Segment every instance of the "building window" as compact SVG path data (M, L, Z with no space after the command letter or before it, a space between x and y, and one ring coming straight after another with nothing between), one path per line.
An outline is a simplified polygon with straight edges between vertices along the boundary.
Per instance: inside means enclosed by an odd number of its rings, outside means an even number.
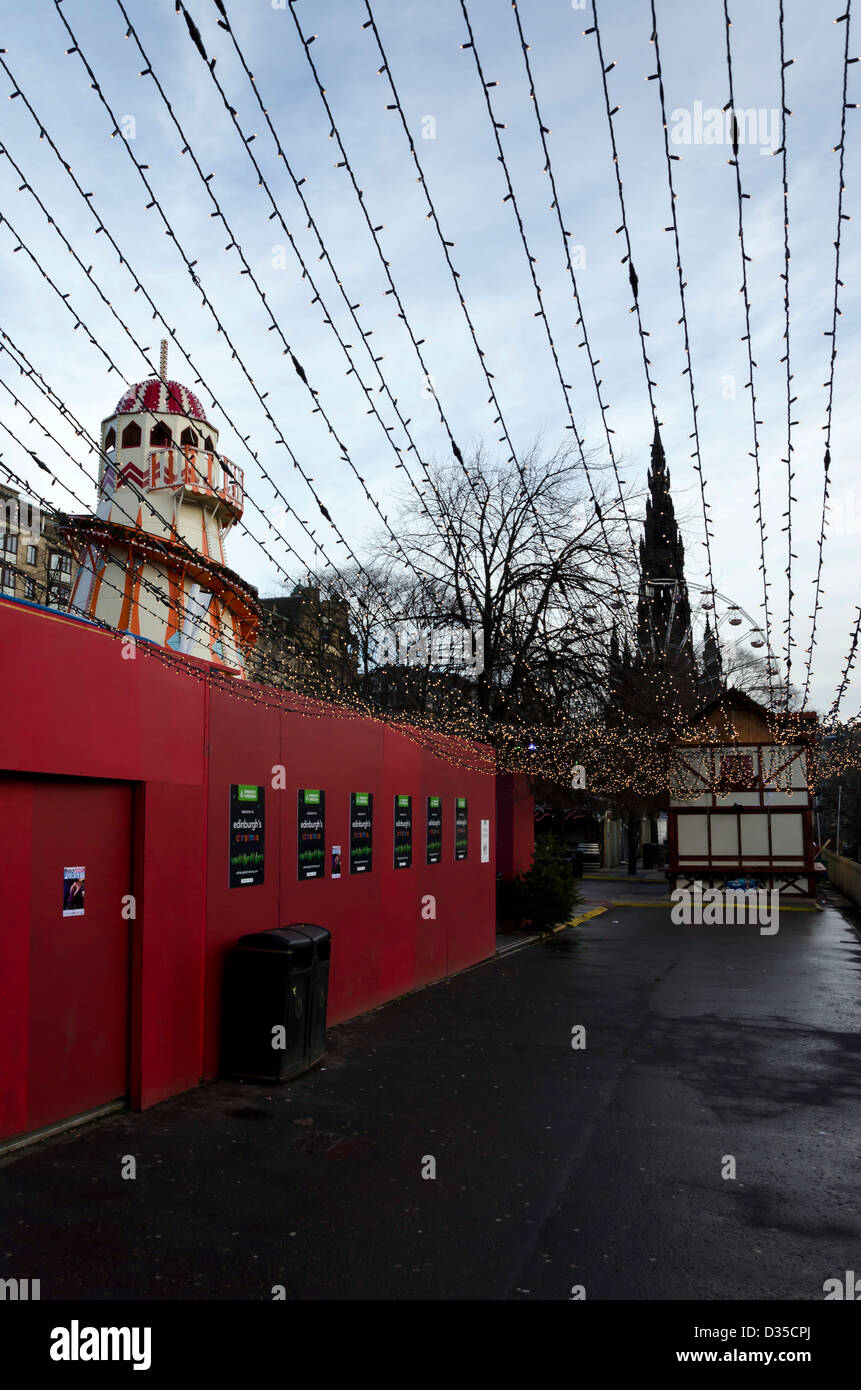
M122 432L121 441L121 446L124 448L137 447L141 444L142 436L140 425L133 421L128 424Z
M64 608L68 607L70 591L70 586L62 584L52 584L48 590L48 606L59 608Z
M211 437L207 435L204 441L204 449L209 452L213 452L213 443Z
M180 438L180 444L197 448L198 443L198 437L195 431L187 426L182 432Z
M17 556L18 550L18 536L10 533L5 533L2 538L2 551L8 555Z
M150 447L155 448L159 448L168 447L172 442L172 434L168 427L162 422L157 422L150 432Z
M5 566L0 566L0 592L5 595L14 597L15 593L15 571L11 567Z
M25 598L29 600L35 601L36 595L35 581L30 578L25 578L24 585Z
M35 566L37 562L37 554L36 545L28 544L26 548L26 563L31 566Z
M52 552L49 557L49 570L53 579L65 577L71 577L71 557L57 552Z
M116 434L115 430L112 426L108 431L105 437L104 447L105 451L115 448L116 444Z

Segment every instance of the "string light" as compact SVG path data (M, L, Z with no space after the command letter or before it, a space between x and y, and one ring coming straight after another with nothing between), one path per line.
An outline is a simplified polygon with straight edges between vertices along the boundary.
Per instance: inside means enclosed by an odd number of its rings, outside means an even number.
M727 0L723 0L726 42L726 55L729 92L729 100L724 110L729 112L733 158L728 162L734 168L738 211L738 236L741 259L742 280L741 291L744 306L745 332L743 340L746 344L749 378L745 386L750 392L753 446L752 457L754 461L756 510L760 544L760 568L763 586L764 625L769 663L767 670L769 685L770 705L774 706L773 678L771 662L772 647L771 636L771 620L768 591L770 587L767 575L765 542L766 538L762 491L758 428L762 422L758 419L755 383L756 364L753 357L749 291L747 265L751 258L747 253L744 240L743 199L750 196L743 193L739 157L738 124L735 109L733 71L730 34L731 26Z
M571 388L565 381L544 303L543 292L535 271L536 259L529 248L523 220L499 132L505 126L496 120L490 95L491 84L486 79L479 55L474 33L465 0L459 0L470 41L463 46L472 52L492 130L499 160L504 174L507 191L504 201L509 201L516 220L520 239L538 305L536 316L541 320L548 342L557 378L562 392L569 421L567 428L573 432L592 500L612 561L620 590L623 582L609 544L602 511L596 495L581 436L574 417L570 394ZM636 553L632 533L630 537L635 563Z
M128 141L123 144L151 199L148 207L156 209L190 276L201 292L203 303L231 351L232 356L243 373L276 434L278 443L286 449L294 468L303 479L321 514L335 533L338 544L342 545L352 561L373 587L374 582L324 503L310 476L289 445L237 348L194 270L194 264L183 247L142 166L135 157ZM120 125L62 10L60 0L53 0L60 18L90 79L91 84L110 119L114 130L119 131ZM225 250L236 249L248 271L249 277L266 305L265 297L247 263L217 199L212 194L216 213L228 232L230 240ZM289 354L295 372L316 402L316 394L307 379L304 369L284 338L284 354ZM346 462L346 450L329 423L329 429L342 451ZM279 499L293 512L282 491L273 483ZM315 410L323 410L317 402Z
M418 181L427 203L427 219L434 226L470 338L489 391L487 404L495 410L493 424L503 430L496 443L507 445L509 452L507 462L514 464L528 493L522 467L496 392L494 377L488 366L486 352L480 345L474 321L461 285L461 273L456 270L450 253L456 242L444 234L436 207L432 199L427 181L394 79L389 60L369 0L364 0L368 20L362 26L373 34L381 60L378 76L385 74L392 99L386 108L396 111L406 138ZM336 135L341 153L350 169L330 107L312 59L306 48L305 52L330 118L332 133ZM544 533L539 515L533 503L532 507L539 535L547 555L553 555ZM291 12L301 39L301 30L293 7L296 0L290 0ZM465 469L462 456L452 440L452 448L455 456ZM378 244L378 251L388 272L388 265ZM354 177L351 173L355 189L360 193ZM364 200L360 198L363 210L367 216Z
M203 188L229 235L243 266L243 274L247 275L270 320L269 331L275 331L283 345L284 355L289 355L294 366L314 404L314 413L320 413L341 451L342 461L346 462L400 554L409 567L409 561L377 500L368 487L320 400L320 392L311 386L266 297L225 216L187 136L159 79L121 0L117 0L117 5L128 25L127 35L133 38L183 144L183 151L189 154ZM262 170L238 121L235 109L231 105L213 67L206 63L207 70L238 133L243 147L257 174L259 186L264 187L273 208L272 216L277 217L314 293L313 303L319 302L326 322L331 326L370 405L383 430L388 444L393 442L371 396L360 377L348 346L340 336L322 299L321 293L273 198ZM420 583L424 584L427 576L415 571Z
M593 25L583 33L587 35L595 34L597 54L600 66L603 94L621 217L621 222L615 234L623 234L627 253L621 258L621 265L627 265L632 299L631 311L636 317L646 384L653 424L657 428L659 424L654 396L657 383L651 378L651 363L646 350L646 339L649 335L644 328L639 300L639 279L634 266L630 234L613 119L620 108L618 104L611 108L607 75L615 66L615 62L607 64L605 60L597 10L597 0L593 0Z
M803 700L805 705L809 694L818 617L821 610L823 553L826 536L830 480L832 419L837 347L837 321L842 312L839 307L839 291L843 286L840 276L840 262L843 222L846 218L843 208L846 128L846 111L855 105L847 101L849 64L857 60L849 58L851 0L847 0L847 10L834 23L845 22L841 106L840 139L834 151L839 153L837 215L835 240L835 265L831 328L823 334L830 339L829 372L825 387L827 391L824 458L823 463L823 492L811 632L808 649ZM830 713L831 718L836 716L854 664L859 627L856 623L850 636L850 648Z
M272 137L278 156L282 161L308 220L308 229L314 232L320 251L319 259L328 265L345 306L368 356L369 362L379 381L379 391L384 392L408 442L407 454L413 452L432 491L436 488L433 478L419 452L409 428L410 420L405 420L380 366L383 356L375 354L369 340L372 330L365 330L355 311L361 306L352 302L309 205L303 187L307 179L297 179L253 75L228 19L224 5L220 4L220 27L226 30ZM368 402L370 413L374 414L398 460L397 467L403 470L426 515L432 518L421 491L404 459L404 450L392 438L392 427L386 425L367 385L359 373L351 352L351 346L345 342L286 223L272 191L217 77L213 64L206 67L219 93L258 177L258 183L265 191L272 207L271 219L276 218L299 262L302 272L315 292L311 304L319 304L325 326L330 328L349 363L348 376L354 374ZM121 0L116 2L127 21L127 14ZM130 24L130 31L137 36Z
M541 725L519 716L517 707L511 707L509 723L501 724L493 716L477 709L469 693L468 683L463 682L463 690L447 675L438 676L429 669L405 670L403 686L410 700L423 692L434 691L434 699L448 698L451 708L441 713L412 709L384 710L374 705L374 700L337 686L337 680L316 668L308 653L302 650L300 642L287 639L288 624L282 628L284 649L274 657L260 657L261 669L275 679L285 677L284 665L291 662L303 668L286 671L286 679L312 685L318 690L326 689L338 695L338 701L325 709L313 706L315 696L293 695L297 707L310 717L324 717L334 709L339 716L360 712L402 728L421 747L434 747L442 737L450 740L449 751L453 760L459 757L489 770L528 770L533 775L565 780L573 762L589 764L589 786L599 794L602 788L608 794L613 790L654 794L655 790L666 786L668 764L674 739L682 738L686 733L696 737L697 731L688 714L678 708L670 708L665 726L658 737L637 727L635 720L617 719L614 723L607 722L598 695L602 673L598 653L603 632L595 632L593 646L583 641L578 656L594 684L585 691L567 689L564 679L557 684L552 646L556 630L542 633L546 641L544 649L533 653L513 653L518 679L521 683L521 712L528 711L530 701L548 723ZM405 450L391 439L391 430L376 409L373 413L403 466L419 499L422 514L449 546L456 532L445 512L441 490L437 487L436 480L424 464L408 431L409 420L404 420L355 312L358 305L350 308L353 324L358 328L379 381L378 392L386 394L410 447ZM781 94L784 118L782 122L783 148L775 153L783 153L784 224L784 293L785 340L787 345L785 364L787 385L787 480L789 493L786 529L788 533L788 566L789 609L785 632L787 642L787 699L788 704L790 668L792 657L792 560L798 558L792 554L792 451L791 429L796 422L791 419L792 397L790 397L792 375L789 364L789 209L785 116L789 114L785 104L785 69L789 64L784 60L783 3L780 3ZM387 109L398 111L428 205L428 220L431 220L440 239L466 321L491 393L488 402L497 411L494 423L502 427L502 435L498 442L511 449L507 464L514 464L522 483L527 477L510 437L496 397L492 374L488 370L482 349L480 349L472 318L449 252L454 243L444 238L384 54L370 4L365 4L368 20L363 27L372 29L384 65L380 68L380 75L385 73L394 96ZM393 615L388 583L381 590L375 575L372 576L349 546L313 485L314 479L308 477L293 454L294 467L300 471L322 514L337 532L338 543L344 545L356 568L355 582L347 580L330 560L312 528L302 521L258 459L257 453L248 446L249 435L243 437L228 416L225 417L256 462L263 476L272 486L276 497L279 497L300 523L314 546L315 555L322 555L331 573L332 593L336 585L341 583L357 602L367 601L372 593L381 601L387 612ZM766 614L765 629L768 655L771 658L769 586L765 570L765 534L760 490L760 461L757 428L760 425L754 387L754 367L750 337L750 305L747 290L746 260L741 198L748 196L741 191L737 129L733 95L732 55L730 50L730 23L726 0L724 0L724 17L727 31L727 64L730 84L730 104L734 159L738 200L748 358L750 367L750 391L754 426L754 457L756 465L761 560ZM485 81L465 0L460 0L470 42L462 46L472 50L479 78L481 81L508 189L505 201L512 203L540 309L537 317L541 318L553 354L557 375L561 383L572 428L584 462L586 462L570 399L571 388L566 385L551 333L541 289L526 238L523 219L499 132L506 127L496 119L489 93L496 84ZM594 357L587 336L578 292L567 244L568 234L556 198L556 187L546 137L549 132L543 124L516 1L513 6L547 167L546 170L553 193L556 214L565 247L568 274L570 275L579 317L577 326L582 328L585 345L622 505L622 513L636 558L636 550L606 418L607 408L599 391L601 384L596 371L598 359ZM652 2L653 41L656 49L658 90L664 127L664 148L668 171L679 288L682 305L682 320L695 434L695 457L702 495L710 589L714 605L710 541L713 538L705 495L678 229L675 211L675 187L670 159L655 7ZM618 228L619 235L624 232L627 253L621 264L626 265L633 299L631 312L635 313L652 416L657 428L654 390L657 388L651 377L651 365L644 341L649 335L644 329L639 303L639 285L633 261L613 120L618 110L618 105L611 108L607 76L615 65L605 63L596 7L593 5L594 27L586 32L595 32L602 72L602 83L623 224ZM825 495L823 500L823 524L820 539L815 602L805 690L805 699L809 688L816 619L820 607L820 576L825 531L825 511L828 497L828 467L830 461L831 408L833 398L837 297L842 283L839 279L841 221L846 220L842 210L845 112L850 104L846 101L846 75L848 62L849 9L837 22L846 22L846 53L844 54L843 112L841 122L839 201L834 316L831 337L832 339L831 372L827 416ZM189 145L183 151L192 153L192 160L213 204L213 215L221 219L231 238L226 251L237 250L243 269L269 313L271 331L277 331L284 347L284 354L291 356L291 365L314 401L314 412L321 414L342 453L342 459L363 483L307 377L299 358L265 303L264 295L239 247L220 203L210 191L211 175L205 175ZM158 210L167 232L174 239L190 277L203 296L204 307L207 307L219 333L223 333L234 360L237 360L275 432L280 436L279 443L289 447L265 404L268 392L261 395L243 364L195 270L197 260L189 260L188 253L176 242L176 233L164 212L150 180L145 177L146 165L139 165L127 142L123 142L151 199L147 206ZM265 117L279 155L287 168L320 247L320 259L329 264L343 298L349 307L351 298L343 287L301 189L305 180L295 180L273 122L270 122L245 59L230 27L222 0L215 0L223 21L219 25L228 33ZM11 224L6 224L17 243L13 254L23 249L57 295L65 304L75 323L75 331L83 329L92 344L107 361L109 373L116 370L124 381L126 379L63 292L45 270L37 258L21 240ZM371 220L312 59L308 59L331 121L331 138L336 138L340 157L338 165L347 169L382 262L389 271L378 233L382 228ZM240 690L241 685L231 675L203 671L199 679L223 682L235 698L245 698L263 706L285 707L285 696L270 686L268 693L261 693L261 688L247 686ZM245 135L235 112L232 113L234 125L260 178L275 215L296 251L303 274L306 273L313 290L317 288L302 257L294 244L277 204L250 147L255 137ZM147 357L148 349L141 348L96 279L57 227L56 230L104 304L145 359L150 370L154 370ZM656 699L670 700L673 694L671 673L659 671L644 673L641 693L644 702ZM61 0L54 1L73 44L68 53L78 53L93 87L115 128L112 130L112 136L119 133L115 117L60 8ZM128 36L135 37L145 65L141 75L152 76L182 139L186 137L120 0L116 1L128 24ZM5 334L0 350L9 351L10 358L41 392L45 381ZM790 743L793 738L799 738L805 727L795 716L786 711L783 716L774 717L775 738ZM438 515L428 502L403 462L403 456L414 451L425 475L425 481L431 486ZM436 401L443 427L447 430L452 452L475 496L477 490L477 472L467 466L439 403ZM559 549L558 538L549 538L530 496L537 523L537 534L552 560L567 564L574 552ZM199 32L181 3L178 8L182 10L191 40L204 60L225 104L231 110L224 90L213 74L214 60L210 64ZM832 708L832 727L837 727L835 722L840 697L845 691L861 630L861 607L859 608L850 651L835 705ZM425 369L421 349L424 339L416 337L412 326L408 323L394 280L389 276L387 293L393 296L405 323L420 365ZM604 537L605 557L612 569L616 567L617 559L605 526L602 512L590 481L594 504ZM389 525L369 489L365 488L365 494L383 517L386 529L400 558L410 561L402 538ZM420 585L425 581L432 588L443 583L446 571L441 578L414 564L408 565L408 571ZM98 221L98 230L107 230L92 206L93 198L79 185L49 137L50 145ZM21 191L30 191L47 219L54 222L35 193L20 166L1 148L3 153L22 180ZM345 344L335 329L352 371L354 371L369 405L374 406L370 388L358 376L350 344ZM75 426L75 417L50 387L42 392L70 425ZM36 454L5 426L3 426L36 465L50 475L52 482L60 482ZM306 56L316 36L304 38L294 10L295 0L291 0L291 13ZM625 592L619 571L616 570L616 586L605 585L603 597L606 600L611 594L621 598ZM256 536L243 526L269 560L286 577L287 573ZM16 406L27 409L32 423L44 427L15 393L10 391ZM299 610L315 612L314 602L299 595ZM302 560L259 507L270 528L288 545L289 552ZM5 63L2 64L15 88L12 97L23 95ZM159 604L164 604L165 596L156 586L142 586L157 595ZM122 265L128 265L113 238L108 238ZM832 768L837 765L833 754L823 755L823 765ZM144 536L144 544L156 549L159 544L157 537ZM45 432L77 466L86 472L46 429ZM137 580L141 574L139 567L130 570L120 564L120 572L131 573ZM325 323L331 319L328 308L318 296ZM127 269L135 283L135 292L144 288L129 266ZM154 316L166 322L144 290ZM554 711L552 707L553 698L564 700L564 708ZM177 659L172 654L165 659L168 666L178 669ZM26 97L23 99L38 126L41 125ZM65 483L61 484L76 501L81 502ZM175 334L168 328L171 338L183 352ZM99 445L92 444L102 459L104 455ZM184 354L194 372L197 370L185 352ZM15 477L4 463L2 466L9 476ZM273 634L280 625L273 619ZM204 557L196 556L196 563L204 563ZM44 128L40 129L40 138L45 138ZM191 663L178 664L192 669ZM850 746L857 750L857 740ZM606 675L606 653L603 674ZM78 430L79 437L87 437ZM213 396L213 405L219 405ZM596 708L591 708L591 703L596 703Z
M601 415L607 450L614 471L621 507L635 562L637 557L636 547L611 436L614 432L607 422L608 404L604 402L601 391L601 381L596 373L600 361L593 354L570 252L569 241L572 235L565 227L547 139L550 132L541 115L529 54L531 46L526 41L516 0L511 0L526 71L530 86L530 95L545 159L544 169L547 174L553 196L551 208L555 213L561 235L567 273L570 279L578 315L576 326L582 329L582 342L577 346L586 348L592 379Z
M699 434L698 409L695 392L686 297L687 282L683 274L676 202L677 198L673 175L673 160L681 157L670 154L666 105L655 2L651 0L652 35L650 40L654 46L656 72L646 80L657 80L663 135L663 141L668 180L670 213L674 243L681 312L679 323L683 331L686 366L683 373L687 378L690 397L693 431L690 437L695 444L691 458L698 478L702 505L708 583L713 609L716 604L716 596L711 549L712 529L709 513L710 506L705 495L706 481L703 467ZM714 633L719 659L721 658L720 634L716 629Z
M323 544L285 496L259 459L258 453L250 448L248 435L243 434L200 373L196 365L119 246L101 217L92 197L88 196L74 174L71 165L64 159L46 127L41 121L20 85L16 84L25 106L40 131L40 138L45 139L109 243L134 283L135 293L140 292L186 360L194 375L195 384L203 387L263 476L273 489L273 493L308 536L316 553L321 555L333 571L338 572L336 563L329 557ZM78 324L83 322L68 303L69 295L63 293L43 269L39 261L10 226L30 258ZM305 569L306 564L246 489L244 493L246 502L250 502L264 519L270 530L278 536L289 552L296 554ZM128 386L128 380L87 329L91 342L108 361L110 371L115 371ZM145 352L129 332L129 337L153 374L158 375ZM12 82L16 81L4 59L0 55L0 64ZM56 220L45 210L49 221L56 227ZM8 220L0 216L0 221L9 225Z
M407 332L425 382L430 387L432 376L420 348L426 341L424 336L417 338L408 316L400 293L391 272L391 265L384 252L378 233L381 228L371 217L363 191L359 185L324 87L295 11L295 0L289 0L289 8L299 40L329 121L329 138L335 140L340 157L337 167L345 168L389 287L385 294L391 294L397 306L398 314ZM453 455L469 481L469 474L464 457L434 389L429 394L436 404L440 421L446 432ZM416 157L412 139L407 129L407 135L415 162ZM379 72L388 71L386 59Z
M799 422L792 420L792 407L796 399L792 394L792 381L790 341L790 238L787 140L786 117L792 114L787 107L786 86L786 69L794 63L794 59L785 59L784 0L779 0L778 22L779 28L780 91L781 109L781 148L774 153L781 155L781 174L784 217L784 337L786 349L782 361L785 365L786 377L786 430L787 452L785 461L787 468L787 505L785 530L787 535L787 616L785 625L786 641L786 684L785 707L788 707L791 692L793 599L792 560L798 558L792 551L792 508L795 498L792 492L793 479L792 458L794 447L792 440L792 428Z

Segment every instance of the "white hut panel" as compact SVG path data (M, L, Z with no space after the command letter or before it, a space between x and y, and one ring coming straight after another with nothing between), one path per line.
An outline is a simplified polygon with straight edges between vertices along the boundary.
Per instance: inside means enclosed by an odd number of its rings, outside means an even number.
M690 813L679 818L678 827L679 862L691 861L704 862L709 853L709 818L706 814Z
M771 816L773 855L781 859L790 857L800 864L804 859L803 815L800 811L796 813L788 813Z
M736 869L740 872L754 866L762 869L793 868L803 866L805 858L803 811L796 812L744 811L738 813L682 814L678 816L678 861L680 866L689 865L724 872Z
M762 749L762 779L765 804L783 806L795 805L804 806L808 804L810 795L807 777L807 759L804 751L792 748L771 747Z
M690 748L686 747L673 750L670 774L670 807L687 807L712 806L713 800L710 788L713 780L714 752L709 748Z
M739 846L738 817L733 816L710 816L711 858L738 858Z
M752 812L740 817L741 845L741 854L743 858L762 861L768 858L769 852L769 820L768 815L764 813Z

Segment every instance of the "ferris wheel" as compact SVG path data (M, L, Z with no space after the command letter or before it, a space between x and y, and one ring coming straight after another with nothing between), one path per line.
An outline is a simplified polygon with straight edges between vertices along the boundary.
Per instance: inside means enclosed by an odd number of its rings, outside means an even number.
M689 642L698 656L703 652L708 627L722 653L725 668L730 655L737 664L754 661L761 664L762 675L769 685L779 685L784 679L783 665L779 656L768 644L765 630L739 603L722 593L697 583L670 578L654 578L644 582L646 598L661 597L660 609L668 616L662 630L650 632L650 643L667 655L682 650ZM636 613L639 589L627 609L629 634L636 648L641 646L632 615ZM685 628L678 624L677 617L686 595L690 611L690 622Z

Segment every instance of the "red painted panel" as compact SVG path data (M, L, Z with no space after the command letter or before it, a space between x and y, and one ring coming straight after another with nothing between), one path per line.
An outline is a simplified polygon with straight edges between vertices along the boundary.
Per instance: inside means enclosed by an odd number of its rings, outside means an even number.
M132 1102L142 1109L197 1084L202 1074L201 1048L205 914L206 819L203 787L147 782L139 799L136 832L142 852L136 872L137 917L136 921L135 1018L138 1022L132 1057Z
M210 709L208 920L205 1074L214 1075L217 1068L221 980L226 954L241 933L304 921L319 923L333 933L328 1021L333 1025L492 953L495 943L493 862L479 865L480 818L493 819L494 778L462 769L426 751L402 733L368 720L334 716L318 710L298 713L301 702L287 695L283 710L259 709L249 718L245 701L213 688ZM229 889L227 879L229 786L242 781L266 785L266 864L264 886ZM326 792L326 877L300 883L297 873L297 791L316 787ZM373 869L369 874L349 874L349 807L351 791L370 791L374 796ZM393 869L393 800L396 793L413 796L413 867ZM443 863L425 865L425 798L430 793L442 795L446 809ZM468 862L454 863L454 796L469 798L470 849ZM342 846L342 877L331 879L331 846ZM422 898L431 893L436 899L436 920L421 918ZM272 788L273 772L283 766L285 787Z
M26 777L36 774L134 782L134 888L131 1092L133 1105L150 1105L217 1071L221 975L226 951L243 933L310 919L333 932L329 1021L334 1024L493 953L495 863L479 864L480 820L489 819L492 846L495 832L494 778L456 765L470 749L440 738L432 751L400 730L314 706L289 693L215 679L206 664L167 656L140 641L131 661L117 638L73 619L0 598L0 646L28 652L4 686L0 741L0 768L23 774L0 804L0 825L16 848L16 871L6 893L0 959L7 982L0 1032L3 1058L12 1058L12 1074L0 1080L0 1134L16 1133L35 1121L27 1117L29 895L32 837ZM266 868L262 887L228 888L228 795L232 781L266 786ZM299 884L296 869L296 793L299 787L320 787L327 792L326 878ZM349 792L368 791L374 795L374 867L370 875L349 874ZM413 796L414 854L410 870L393 870L392 799L397 792ZM441 795L445 807L443 863L425 865L425 797ZM454 797L468 797L470 846L467 862L454 862ZM329 856L333 843L342 845L342 878L333 881ZM62 1107L66 1116L82 1104L74 1082ZM286 768L285 790L272 787L273 770ZM436 916L421 917L422 899L434 897Z
M0 598L0 644L3 650L27 653L27 659L16 662L13 679L4 680L0 726L0 768L57 775L198 783L203 779L203 707L207 669L204 663L176 660L166 665L164 653L139 639L133 659L123 657L123 644L119 637L62 615Z
M131 788L119 783L38 780L33 783L32 835L33 839L27 1129L34 1129L126 1095L128 1083L129 920L123 918L123 897L131 892ZM83 916L63 916L64 867L85 868Z
M287 789L280 793L282 844L280 859L282 924L306 920L318 923L332 932L329 1017L333 1022L371 1009L389 997L383 990L382 971L388 940L382 893L383 873L388 851L382 827L384 812L380 775L384 754L385 728L353 718L324 720L288 714L282 724L282 761L287 773ZM326 791L326 879L300 882L297 873L297 790L317 787ZM370 873L354 875L349 872L349 822L350 792L373 793L373 867ZM333 844L342 846L342 877L336 881L331 878L330 854Z
M211 689L208 736L209 770L207 840L207 893L204 1075L217 1074L219 1049L221 985L227 951L241 935L281 926L279 903L279 848L278 799L286 794L272 790L273 768L281 762L280 710L256 706L220 688ZM257 784L265 787L265 862L263 885L229 888L229 791L231 783Z
M417 867L416 935L416 984L422 984L444 977L448 971L448 923L445 916L446 887L448 880L448 866L453 860L448 830L453 826L453 812L443 788L446 781L437 759L425 753L422 758L421 795L414 799L414 862ZM427 817L427 796L441 796L443 811L443 848L441 861L434 865L426 864Z
M416 850L416 840L421 844L420 829L415 823L422 796L421 749L403 735L387 730L385 734L381 779L379 773L381 812L378 818L380 851L381 903L384 927L384 944L380 964L380 988L383 999L398 997L416 985L416 960L420 921L421 881L426 871ZM412 865L408 868L394 870L394 802L397 795L412 795L413 837Z
M496 869L505 878L511 878L529 871L532 864L535 838L534 825L534 800L528 778L519 774L505 774L497 778L496 812L497 816L496 843Z
M0 977L3 1003L0 1009L0 1135L16 1134L26 1129L30 928L32 860L32 783L25 778L0 777L0 841L8 850L3 901L2 928L0 932Z

